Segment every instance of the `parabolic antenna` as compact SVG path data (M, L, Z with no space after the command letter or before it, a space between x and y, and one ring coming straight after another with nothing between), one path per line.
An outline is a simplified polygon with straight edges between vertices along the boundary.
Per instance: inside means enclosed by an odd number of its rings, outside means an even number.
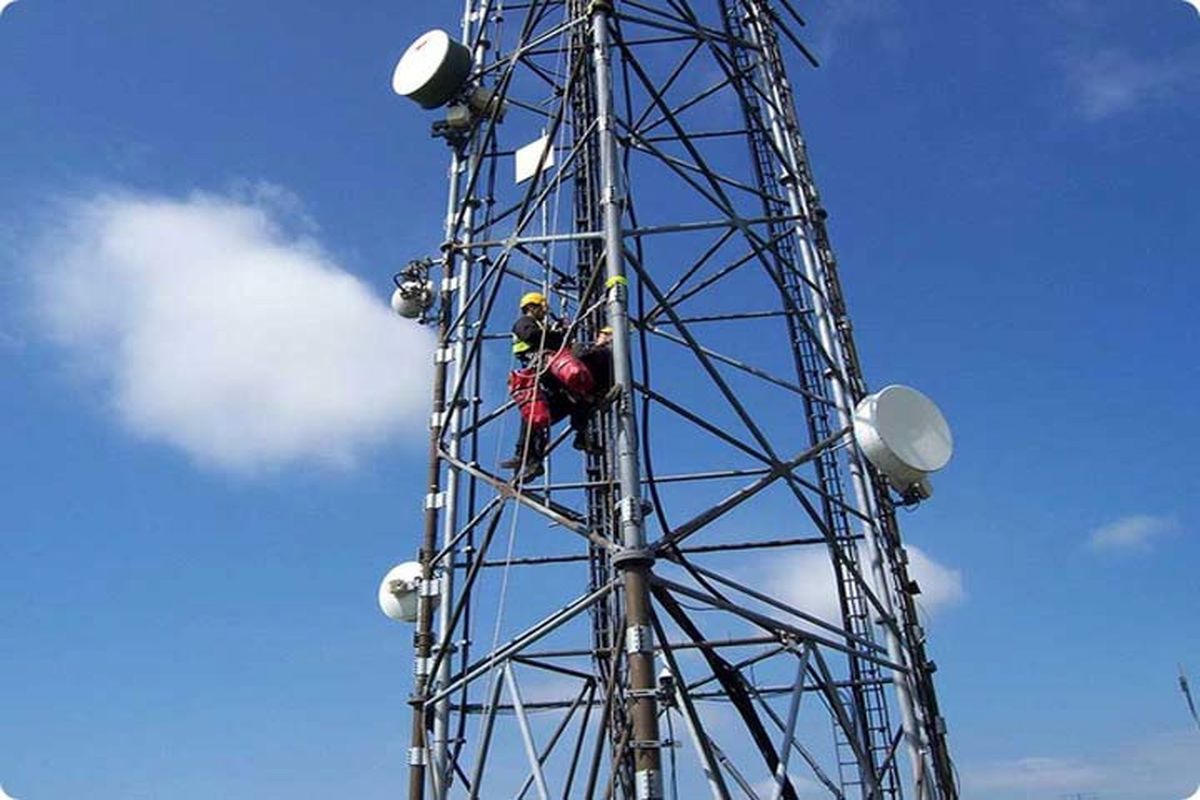
M855 435L866 457L889 481L899 492L906 492L929 474L943 468L950 460L953 450L953 440L948 424L937 406L926 396L911 387L892 385L864 398L856 408L854 420Z
M418 562L404 562L392 568L382 579L378 592L378 601L380 608L385 615L394 620L406 622L415 622L418 614L418 602L422 571L421 566Z
M422 35L408 48L399 61L394 71L392 85L395 92L416 102L427 110L445 105L463 88L471 72L472 62L471 52L466 46L454 40L444 30L434 29Z
M431 306L433 298L430 286L427 281L407 281L396 287L391 298L391 307L399 316L410 319L416 319Z

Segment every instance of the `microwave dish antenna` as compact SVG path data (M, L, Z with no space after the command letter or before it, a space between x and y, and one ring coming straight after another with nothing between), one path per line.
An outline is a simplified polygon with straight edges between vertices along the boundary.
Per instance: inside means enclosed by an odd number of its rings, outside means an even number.
M418 619L418 606L422 581L422 568L420 563L411 561L398 564L388 571L380 583L377 596L379 606L384 615L394 620L411 623Z
M393 92L416 102L424 109L434 109L447 104L460 93L466 84L472 68L471 52L467 47L451 38L445 30L435 29L427 32L412 43L399 60L394 70L392 84Z
M878 469L901 495L907 495L915 489L925 497L929 494L927 476L945 467L953 454L953 440L950 428L939 408L924 394L907 386L891 385L862 399L855 409L854 427L860 446L870 463Z

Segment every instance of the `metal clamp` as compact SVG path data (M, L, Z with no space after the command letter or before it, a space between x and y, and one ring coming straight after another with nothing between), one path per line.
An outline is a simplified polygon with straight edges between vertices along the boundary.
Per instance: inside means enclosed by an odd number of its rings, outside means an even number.
M631 625L626 628L626 632L625 649L628 654L636 654L650 651L650 630L649 626L637 625Z
M424 507L428 510L441 508L445 506L446 494L443 490L439 492L431 492L426 495Z
M422 766L428 764L427 755L424 748L418 747L410 747L408 751L408 762L410 766Z
M658 770L646 769L635 773L636 796L637 800L662 800L662 786L661 775Z
M672 743L668 741L648 740L632 740L628 743L628 747L633 750L658 750L666 747L670 747Z
M643 505L639 497L630 496L622 499L617 505L617 511L622 520L631 521L640 521L643 517L642 511Z

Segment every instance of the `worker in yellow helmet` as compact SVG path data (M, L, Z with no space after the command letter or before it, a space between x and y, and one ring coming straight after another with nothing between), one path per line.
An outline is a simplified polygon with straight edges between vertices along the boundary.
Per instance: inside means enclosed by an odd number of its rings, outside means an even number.
M544 351L557 351L564 345L565 332L560 321L553 319L549 312L546 296L539 292L528 292L521 297L519 305L520 315L512 327L512 345L513 353L524 366L528 366L535 357Z
M563 324L550 315L547 299L543 293L534 291L525 293L519 300L520 315L512 327L512 352L524 368L539 368L542 354L548 352L552 353L564 347L566 333ZM514 457L500 463L503 469L522 469L521 480L528 481L542 474L544 468L542 464L549 441L549 428L533 428L523 419Z

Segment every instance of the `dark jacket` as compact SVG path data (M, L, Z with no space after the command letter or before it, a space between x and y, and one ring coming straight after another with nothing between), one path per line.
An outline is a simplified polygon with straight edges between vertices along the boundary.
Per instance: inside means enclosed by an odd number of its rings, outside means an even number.
M547 325L548 319L539 320L529 315L523 315L517 319L512 328L513 354L525 361L541 350L557 351L563 347L565 335L561 329Z
M604 395L613 384L613 359L611 345L599 346L595 344L576 348L576 355L584 364L592 375L594 382L593 394L598 395Z

